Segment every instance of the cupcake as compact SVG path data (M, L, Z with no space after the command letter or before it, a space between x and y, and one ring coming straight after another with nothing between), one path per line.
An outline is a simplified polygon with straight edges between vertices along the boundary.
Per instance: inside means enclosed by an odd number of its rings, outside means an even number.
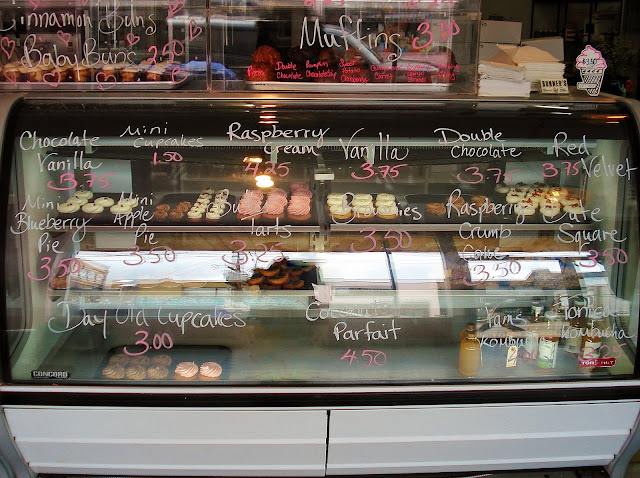
M129 363L130 357L124 354L114 354L116 355L112 355L109 359L109 365L116 364L125 366Z
M73 196L68 199L67 198L67 203L71 203L76 204L81 207L89 202L88 201L88 200L84 198L75 196Z
M214 381L219 379L222 373L222 367L218 363L214 362L205 362L200 366L199 370L198 379L202 381Z
M438 218L443 218L446 214L446 206L442 203L427 203L425 206L425 210L427 214L429 214Z
M187 212L186 217L187 215L187 221L194 223L198 223L202 221L203 216L203 212L198 209L191 209L191 210Z
M167 367L162 365L153 365L147 369L146 374L147 378L151 380L162 380L168 378L169 371Z
M130 365L125 372L126 378L130 380L144 380L146 377L146 369L144 366L136 365Z
M135 356L130 359L129 365L141 366L146 367L150 364L150 360L148 357L144 356Z
M93 203L104 207L105 208L109 208L115 204L115 202L112 198L106 197L101 197L94 199Z
M398 218L399 211L395 202L392 204L385 204L377 207L377 216L382 219L389 220L393 220Z
M335 220L347 220L352 218L352 210L350 206L344 205L339 205L335 206L330 206L330 213L331 217Z
M98 205L94 203L87 203L81 207L82 212L86 213L87 214L91 217L96 217L104 211L104 207L100 205Z
M161 354L155 356L151 358L151 364L154 365L159 365L167 367L171 364L172 360L170 356L166 354Z
M112 363L114 364L109 364L102 370L102 374L104 378L111 379L120 379L124 378L125 374L125 370L124 366L116 363Z
M174 379L184 381L189 381L196 380L199 369L197 365L193 362L180 362L176 367L174 374Z
M90 69L82 65L78 65L69 70L71 71L72 81L77 82L86 82L90 81L91 73Z
M117 215L122 215L131 213L131 207L127 205L123 204L115 204L109 209L112 214Z
M131 65L121 70L121 78L123 82L132 82L136 81L139 77L141 69L135 65Z
M75 213L80 210L81 206L76 203L66 202L58 204L57 209L61 216L62 217L71 217Z

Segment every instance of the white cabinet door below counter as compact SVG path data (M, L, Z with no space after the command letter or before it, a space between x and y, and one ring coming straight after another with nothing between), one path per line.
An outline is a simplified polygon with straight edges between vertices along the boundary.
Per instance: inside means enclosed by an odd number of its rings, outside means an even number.
M326 410L269 410L150 408L46 407L4 407L10 430L24 458L35 473L135 475L300 476L323 476L325 471L327 418Z

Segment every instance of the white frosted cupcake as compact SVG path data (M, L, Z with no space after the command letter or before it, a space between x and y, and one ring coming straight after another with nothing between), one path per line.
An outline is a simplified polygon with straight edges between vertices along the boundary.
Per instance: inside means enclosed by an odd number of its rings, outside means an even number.
M98 205L102 206L105 208L109 208L115 204L115 202L112 198L106 197L98 197L100 198L96 198L93 202Z
M71 203L76 204L80 207L88 203L88 200L83 198L78 198L80 197L73 196L67 200L67 203Z
M88 203L84 205L83 205L81 209L85 213L93 215L99 214L103 212L104 211L104 207L98 204L92 203Z
M93 193L90 191L82 190L78 190L80 191L76 191L74 195L75 197L88 200L93 198Z
M76 203L72 203L67 202L58 204L57 208L58 212L59 212L66 215L75 213L80 210L80 205Z
M136 198L123 198L118 201L118 204L128 206L131 208L137 207L138 205L138 199Z
M118 214L126 214L131 213L132 210L130 206L125 204L115 204L110 208L110 212L115 215Z

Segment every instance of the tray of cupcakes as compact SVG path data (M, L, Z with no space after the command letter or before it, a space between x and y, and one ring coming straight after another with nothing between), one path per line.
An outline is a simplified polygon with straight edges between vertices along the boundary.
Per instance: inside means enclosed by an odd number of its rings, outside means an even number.
M232 211L236 198L230 194L228 189L216 189L208 187L197 193L176 193L163 196L159 203L154 206L152 224L162 224L169 223L183 225L215 225L219 224L226 225L235 223Z
M533 223L553 223L561 219L568 221L574 221L584 223L589 222L585 207L585 202L577 190L568 187L552 186L541 183L535 183L531 185L523 183L519 183L513 186L501 184L496 185L495 195L499 197L504 196L503 202L510 207L510 218L520 223L526 222Z
M137 64L124 62L111 64L98 62L88 66L82 64L76 65L68 63L58 66L52 64L46 65L35 65L29 68L25 67L20 61L13 61L0 67L0 90L14 89L31 90L50 90L53 86L56 90L69 91L77 91L90 89L122 91L141 90L165 90L181 88L193 77L185 71L186 66L168 62L164 62L153 64L147 61Z
M388 193L379 193L375 194L365 193L337 192L332 192L327 195L326 202L326 208L330 222L339 224L352 223L404 223L408 216L402 216L396 197Z
M58 217L62 219L78 218L89 219L92 225L121 225L142 222L141 210L146 207L142 205L140 199L131 193L100 193L100 197L91 191L78 190L73 195L57 205Z
M307 183L294 181L288 184L289 191L281 188L272 188L265 192L257 189L246 189L243 193L234 209L235 217L240 224L250 224L267 225L274 224L277 220L280 225L284 222L293 225L316 225L318 221L312 199L313 195Z
M285 260L273 262L268 268L255 268L250 278L246 279L246 284L250 289L269 290L313 290L313 284L318 282L318 277L316 265L293 261Z
M229 378L231 351L228 347L212 345L204 347L190 346L174 346L164 353L151 352L140 354L137 346L130 346L114 348L109 351L98 370L96 378L111 380L150 381L165 381L169 380L188 381L203 381L208 382Z

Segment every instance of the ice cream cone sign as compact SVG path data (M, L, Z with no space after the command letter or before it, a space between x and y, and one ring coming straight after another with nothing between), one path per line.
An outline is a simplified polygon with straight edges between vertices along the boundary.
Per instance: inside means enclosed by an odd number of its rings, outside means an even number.
M607 64L600 51L594 48L590 45L587 45L576 59L576 67L580 72L582 81L577 83L577 88L584 90L591 96L598 96L603 80L604 74Z

